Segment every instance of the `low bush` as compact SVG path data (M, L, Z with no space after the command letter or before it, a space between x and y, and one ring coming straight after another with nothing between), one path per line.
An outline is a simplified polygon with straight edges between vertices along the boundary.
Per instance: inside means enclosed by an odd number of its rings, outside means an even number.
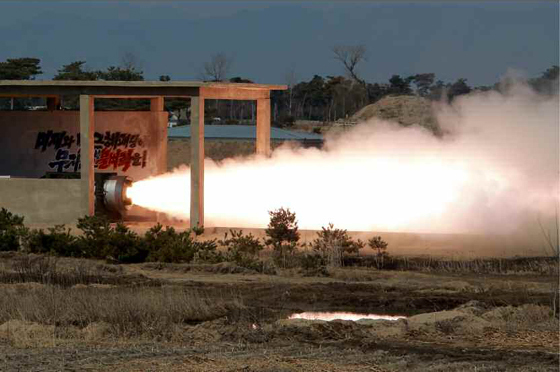
M259 239L250 234L244 235L242 230L235 230L231 229L228 233L225 234L224 239L219 241L218 243L228 250L225 258L227 261L234 262L239 266L258 271L262 271L263 265L259 260L259 254L264 248L264 246Z
M84 255L79 246L77 238L71 234L71 229L66 229L64 225L56 225L55 227L47 229L48 233L41 229L37 230L31 230L28 235L26 241L26 252L38 254L51 254L68 257L81 257Z
M78 238L78 247L83 257L90 258L111 259L120 262L132 263L133 262L143 262L148 255L148 251L144 242L137 234L121 223L117 223L114 229L105 217L93 216L86 216L78 220L77 226L84 234Z
M329 273L327 269L327 263L324 257L318 254L314 253L306 253L299 254L299 265L301 268L301 273L305 276L329 276Z
M193 231L189 230L182 232L178 232L172 227L163 227L160 223L148 230L145 236L145 242L148 253L147 260L170 263L191 262L196 259L199 262L221 262L221 255L216 249L217 247L216 240L198 242L193 236Z
M0 209L0 251L16 251L20 249L27 234L27 228L23 225L24 218L20 216L13 214L4 208Z
M358 255L360 249L364 248L364 243L360 240L354 240L351 238L346 230L335 228L333 224L329 224L328 227L322 227L322 231L317 232L317 238L312 243L312 247L325 261L329 266L338 267L343 266L345 256L354 255L354 256Z

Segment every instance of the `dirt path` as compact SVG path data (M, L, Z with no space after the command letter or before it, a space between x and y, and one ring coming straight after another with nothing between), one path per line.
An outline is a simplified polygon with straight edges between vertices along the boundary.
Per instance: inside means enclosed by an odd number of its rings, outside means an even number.
M153 343L141 344L89 345L34 349L16 349L4 346L0 347L0 368L4 372L27 371L121 371L125 372L140 371L318 371L450 371L558 371L558 355L550 352L519 350L502 350L495 348L482 348L458 344L432 343L427 344L396 342L343 342L327 342L317 345L293 342L259 345L229 343L192 347Z

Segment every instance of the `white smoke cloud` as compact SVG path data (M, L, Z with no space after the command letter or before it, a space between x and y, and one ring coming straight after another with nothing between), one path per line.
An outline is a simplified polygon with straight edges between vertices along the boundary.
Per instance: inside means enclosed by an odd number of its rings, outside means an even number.
M327 138L324 150L284 146L275 150L270 158L257 157L230 159L217 163L208 159L205 163L205 225L229 227L264 227L268 222L268 211L286 206L297 213L300 228L317 229L331 222L338 227L350 230L428 232L511 233L529 224L535 225L538 217L547 218L553 215L558 205L559 175L559 96L540 96L523 83L515 83L505 92L479 92L459 97L450 105L439 103L434 106L439 124L446 133L441 139L419 126L403 127L389 121L369 120L340 135ZM136 204L184 218L189 215L190 173L186 166L169 174L135 183L130 195Z

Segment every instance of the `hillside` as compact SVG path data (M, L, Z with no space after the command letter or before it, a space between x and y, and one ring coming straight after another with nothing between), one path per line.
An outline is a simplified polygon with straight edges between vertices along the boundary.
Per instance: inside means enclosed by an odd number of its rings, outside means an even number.
M353 115L351 120L359 122L365 121L374 118L395 121L404 126L409 126L415 124L428 128L437 133L440 131L433 110L431 101L421 97L413 96L387 96L373 104L366 106Z

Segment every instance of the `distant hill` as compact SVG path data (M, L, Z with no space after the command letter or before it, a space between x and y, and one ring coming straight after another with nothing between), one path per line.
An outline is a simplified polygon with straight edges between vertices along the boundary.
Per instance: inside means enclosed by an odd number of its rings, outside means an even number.
M351 117L352 121L362 122L374 118L395 121L404 126L408 126L416 124L427 128L438 134L441 132L434 114L432 106L432 102L419 96L406 96L388 96L383 98L375 103L364 107Z

